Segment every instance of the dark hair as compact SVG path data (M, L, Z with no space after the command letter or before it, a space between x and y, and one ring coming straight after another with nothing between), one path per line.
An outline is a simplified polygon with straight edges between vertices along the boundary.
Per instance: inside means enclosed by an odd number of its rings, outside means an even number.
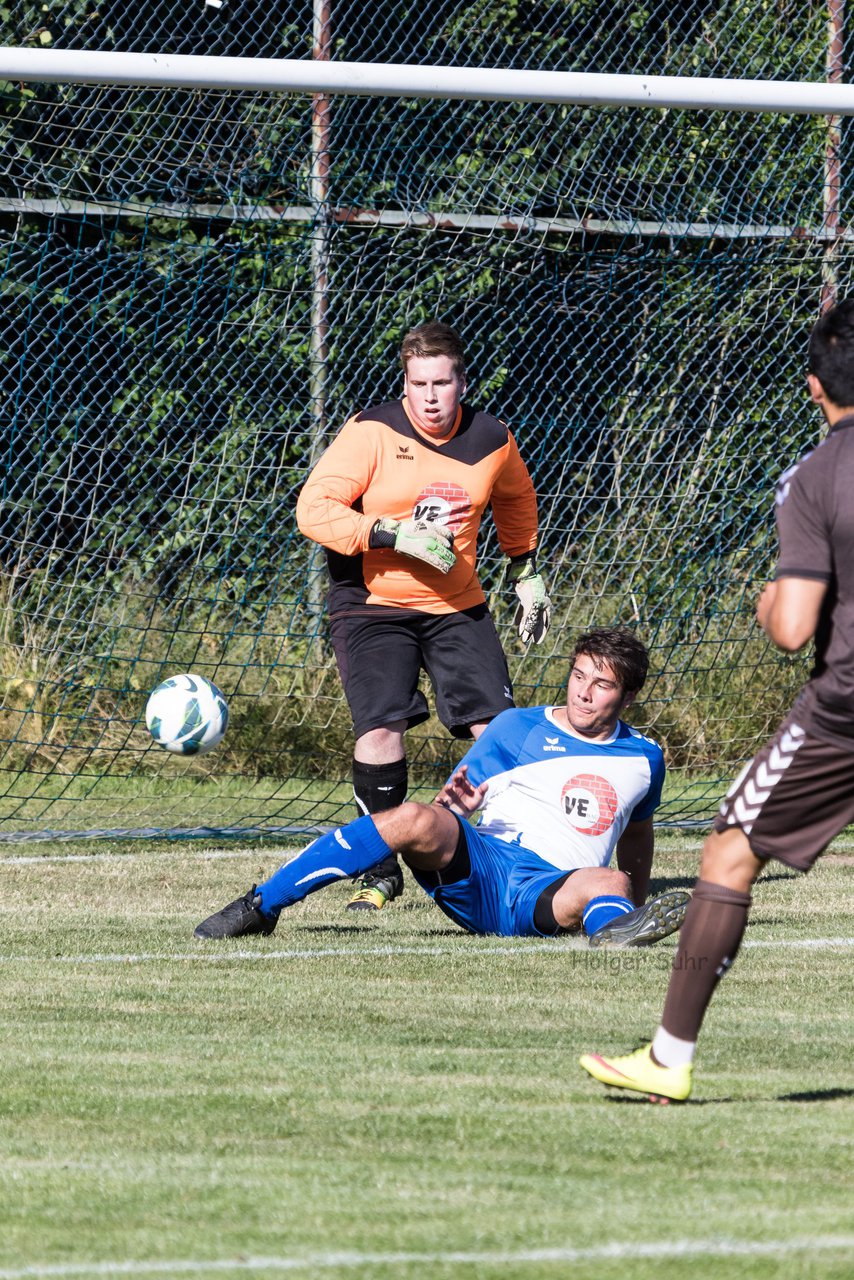
M612 627L592 629L580 636L576 642L573 653L573 662L582 654L590 657L598 667L603 663L608 663L620 682L624 694L637 693L643 687L648 673L649 657L646 647L628 627Z
M450 325L434 320L422 324L409 331L403 338L400 350L400 359L405 374L409 358L416 357L448 356L451 360L457 376L462 380L465 375L465 359L463 343L461 337Z
M822 316L815 325L810 336L808 350L808 371L818 378L827 397L837 407L854 407L854 297L841 301Z

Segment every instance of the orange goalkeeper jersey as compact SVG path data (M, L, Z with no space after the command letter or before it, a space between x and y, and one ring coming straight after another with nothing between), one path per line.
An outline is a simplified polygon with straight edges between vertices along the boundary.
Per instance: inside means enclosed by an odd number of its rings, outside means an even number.
M330 613L364 604L408 608L435 615L474 607L485 600L476 572L477 535L484 510L491 506L501 549L511 557L534 550L537 539L537 505L532 482L509 428L495 417L462 404L453 433L438 442L420 433L407 415L405 399L371 407L348 420L312 470L297 502L297 522L302 533L326 548L332 585ZM455 565L447 575L417 560L389 549L369 549L370 528L381 516L401 520L425 518L442 523L454 532Z

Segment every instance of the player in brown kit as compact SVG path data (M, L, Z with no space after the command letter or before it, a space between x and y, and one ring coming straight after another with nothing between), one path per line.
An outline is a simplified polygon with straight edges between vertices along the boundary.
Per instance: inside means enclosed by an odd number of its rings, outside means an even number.
M775 578L760 592L756 619L775 645L793 653L815 638L815 660L811 676L782 725L733 783L704 845L700 873L681 933L660 1026L651 1044L620 1058L585 1053L580 1065L603 1084L649 1094L655 1100L683 1100L691 1094L693 1053L707 1006L718 983L736 958L747 922L753 883L771 857L797 870L807 872L832 839L854 819L854 393L854 299L848 299L827 312L814 327L809 343L807 380L810 394L823 413L830 431L821 442L781 476L776 492L779 556Z

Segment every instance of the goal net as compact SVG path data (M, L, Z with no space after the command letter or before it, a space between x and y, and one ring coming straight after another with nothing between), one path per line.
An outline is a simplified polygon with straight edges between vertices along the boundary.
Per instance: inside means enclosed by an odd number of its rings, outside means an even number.
M353 410L400 395L399 340L411 325L438 315L463 333L470 363L470 399L510 423L535 479L542 518L541 562L554 600L554 626L540 649L519 647L495 535L485 522L481 572L522 705L561 700L574 637L591 624L630 623L652 649L652 675L631 718L665 745L671 771L662 822L707 822L729 777L778 719L805 673L805 660L771 652L752 620L753 598L774 563L772 483L820 431L803 386L805 339L822 305L848 286L850 243L841 221L840 114L501 100L501 69L674 73L833 82L839 32L819 5L741 5L619 7L609 44L590 4L435 4L400 37L387 7L289 5L266 38L256 7L224 1L169 18L163 5L107 19L73 4L33 7L29 30L5 28L6 43L47 51L125 48L304 57L371 59L496 67L496 99L234 89L91 82L91 63L56 83L10 74L0 87L0 296L3 470L0 515L0 839L112 832L299 831L350 815L351 725L325 632L323 557L294 528L295 497L314 457ZM152 745L142 718L148 691L180 670L208 675L227 695L232 718L226 741L209 757L179 759ZM413 782L428 794L461 752L433 719L407 736ZM777 23L784 8L793 37L781 55Z

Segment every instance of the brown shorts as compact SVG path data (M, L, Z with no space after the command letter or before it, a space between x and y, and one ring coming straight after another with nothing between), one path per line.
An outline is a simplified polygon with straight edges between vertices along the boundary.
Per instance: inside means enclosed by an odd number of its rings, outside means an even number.
M739 775L723 801L712 826L719 832L738 826L746 833L753 853L762 860L772 858L798 870L807 871L837 834L854 821L854 741L850 750L805 733L792 713Z

